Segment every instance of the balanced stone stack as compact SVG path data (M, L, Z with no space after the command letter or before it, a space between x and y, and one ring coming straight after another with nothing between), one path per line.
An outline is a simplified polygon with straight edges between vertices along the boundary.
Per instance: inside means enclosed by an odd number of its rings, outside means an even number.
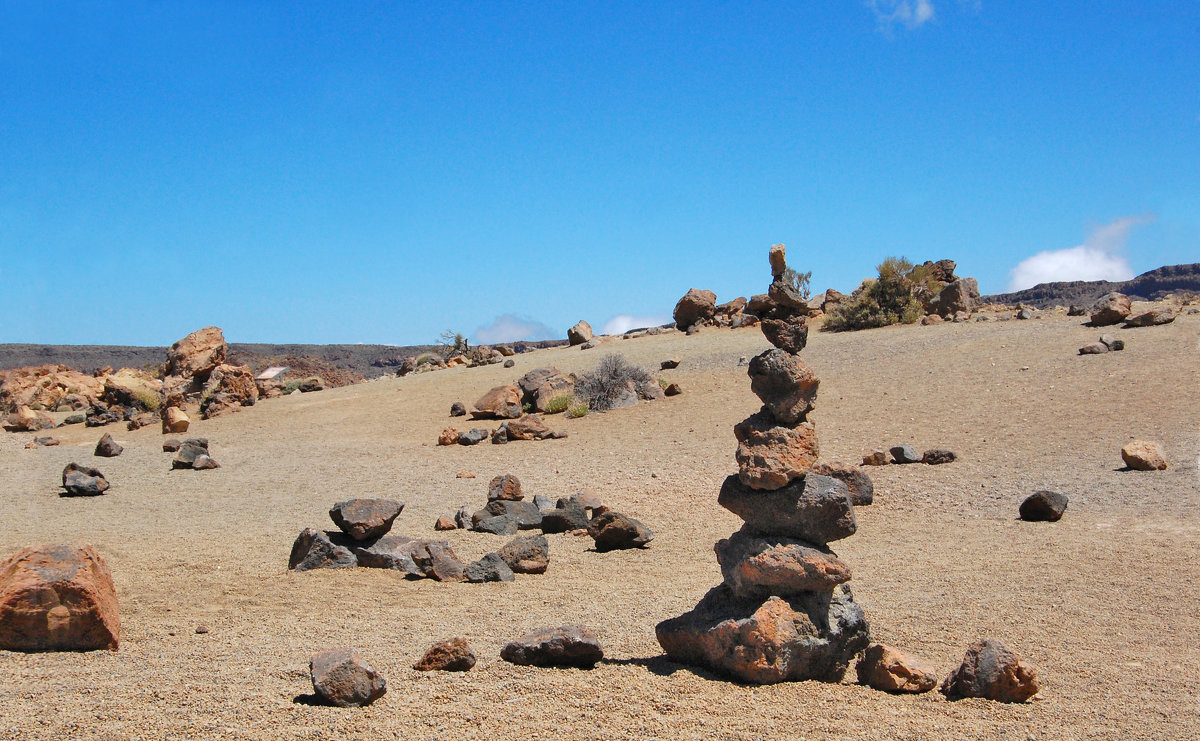
M808 308L800 276L786 266L784 245L774 245L769 252L773 279L767 297L770 306L760 325L774 348L755 357L748 366L753 390L765 404L760 411L736 426L738 474L726 478L717 501L745 521L743 528L714 546L725 582L709 591L692 611L657 624L656 635L666 653L677 662L703 666L746 682L767 683L812 679L839 682L852 658L869 644L868 626L846 583L851 577L850 568L826 546L829 542L850 536L857 530L850 492L843 480L810 472L819 454L814 425L806 418L814 406L819 380L797 354L806 345Z

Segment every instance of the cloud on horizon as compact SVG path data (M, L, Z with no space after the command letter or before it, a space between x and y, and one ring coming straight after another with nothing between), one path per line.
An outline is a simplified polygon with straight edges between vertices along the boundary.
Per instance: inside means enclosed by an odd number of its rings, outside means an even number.
M671 317L657 316L638 316L627 314L619 314L609 319L602 327L601 334L610 335L618 335L633 329L660 326L672 321Z
M492 344L519 341L534 341L560 339L566 334L557 332L542 322L529 318L510 313L498 316L491 323L477 328L474 333L474 343L479 344Z
M1135 275L1124 253L1129 234L1134 227L1154 221L1155 215L1148 214L1141 216L1126 216L1094 229L1087 235L1083 244L1059 250L1041 252L1020 262L1010 273L1009 291L1018 291L1046 282L1103 280L1118 281L1129 280Z
M935 9L931 0L867 0L866 4L875 16L878 27L885 32L890 32L895 26L900 25L909 30L915 30L935 17Z

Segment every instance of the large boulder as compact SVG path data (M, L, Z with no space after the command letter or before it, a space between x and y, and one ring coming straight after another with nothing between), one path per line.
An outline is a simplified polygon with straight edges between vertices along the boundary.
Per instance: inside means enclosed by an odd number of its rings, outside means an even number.
M568 625L555 628L546 628L535 631L505 645L501 651L501 658L513 664L543 667L566 667L591 668L604 657L602 647L593 632L581 625Z
M0 649L12 651L84 651L102 649L117 650L120 638L120 617L115 589L110 570L92 546L40 545L22 550L0 563Z
M316 654L310 658L310 676L315 693L324 703L340 707L360 707L369 705L386 693L386 680L360 657L354 648L334 648Z
M673 316L677 329L683 332L697 324L710 322L715 314L716 300L716 294L711 291L692 288L678 301L673 312Z
M948 675L941 687L941 692L949 699L976 697L1005 702L1024 702L1039 691L1036 668L1015 655L996 639L985 639L976 642L969 647L960 666Z
M1126 319L1131 313L1131 301L1127 296L1118 292L1111 292L1098 299L1090 309L1090 323L1095 326L1108 326L1120 323Z
M167 352L166 375L187 378L194 378L200 382L206 381L213 370L226 362L227 348L222 330L217 327L206 327L190 334L173 344Z
M814 406L820 380L798 356L779 349L772 349L764 352L751 360L748 369L752 391L760 398L776 420L785 425L791 426L803 421Z
M1163 325L1173 322L1177 315L1170 308L1157 308L1134 315L1131 315L1126 318L1124 325L1127 328L1134 328Z
M761 411L734 426L734 433L738 443L735 456L739 469L739 476L743 484L754 489L777 489L808 472L819 457L819 449L815 429L811 423L804 422L792 427L778 425L770 413Z
M65 490L64 496L95 496L103 494L111 487L103 473L96 469L71 462L62 471L62 486Z
M345 546L334 544L325 532L311 528L305 528L294 542L289 559L289 570L303 571L321 568L353 568L357 566L356 556Z
M53 418L41 411L33 410L26 406L21 406L6 418L2 427L9 432L33 432L48 429L52 429L55 425Z
M807 592L830 592L838 585L851 579L851 569L829 549L797 539L780 536L761 535L743 528L729 538L718 540L714 547L726 584L737 599L764 599L771 595L786 597Z
M705 667L742 681L762 684L813 679L830 682L840 682L852 658L869 644L869 629L861 608L854 602L848 586L843 584L830 592L810 592L787 598L772 596L762 600L738 600L727 586L721 585L711 589L691 611L656 625L656 637L671 660Z
M567 337L570 346L581 345L593 339L593 332L589 323L583 320L581 320L567 330Z
M718 503L743 519L751 529L761 533L792 537L820 545L853 535L856 530L856 522L848 490L843 481L810 473L779 489L766 491L752 489L743 485L736 474L725 479L718 497Z
M514 386L504 385L495 387L490 390L475 403L470 415L476 419L488 418L505 419L514 419L521 416L522 412L521 397L519 389Z
M639 521L612 510L607 510L592 518L587 527L587 532L595 540L595 547L598 552L605 552L613 550L639 548L643 547L653 540L654 536L653 532Z
M401 513L406 504L392 499L360 498L336 503L329 511L329 515L338 528L356 540L361 541L379 537L388 532L397 516Z
M944 318L952 318L959 312L971 313L975 307L976 299L979 297L977 283L974 278L956 278L944 285L929 306L931 311Z
M200 410L202 419L209 419L238 409L243 406L252 406L257 402L259 394L251 371L248 367L223 364L212 369L204 386Z
M856 664L856 671L858 682L884 692L897 693L922 693L932 690L937 684L936 670L930 662L910 655L886 644L880 643L871 643Z

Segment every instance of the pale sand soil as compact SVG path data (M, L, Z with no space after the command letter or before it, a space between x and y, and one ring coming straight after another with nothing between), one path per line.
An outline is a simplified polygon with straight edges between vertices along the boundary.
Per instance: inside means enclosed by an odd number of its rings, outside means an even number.
M1200 554L1198 316L1161 327L1113 331L1129 343L1124 353L1079 357L1075 350L1101 333L1061 314L1037 320L905 327L837 335L814 332L803 357L823 378L815 418L825 459L857 461L864 452L905 441L957 451L955 464L873 468L877 503L858 510L859 532L832 546L854 569L853 589L878 638L930 658L944 677L973 639L992 635L1040 667L1043 694L1024 705L885 695L847 682L743 686L667 661L654 638L654 623L689 609L721 577L711 547L740 523L715 503L722 477L734 471L732 426L759 407L739 359L769 347L757 329L612 340L595 350L555 349L518 356L516 368L457 369L272 400L225 418L194 423L192 434L209 437L221 470L171 472L158 430L111 430L127 451L115 460L91 457L100 429L62 428L62 447L22 450L29 434L0 435L0 554L45 541L92 542L114 570L124 629L119 652L30 655L0 652L0 738L694 738L1192 738L1200 732ZM432 521L466 503L482 507L491 476L516 472L528 494L566 495L585 486L656 531L648 550L596 554L589 538L551 535L551 570L507 584L473 585L401 580L395 573L368 569L290 573L285 567L292 540L304 526L333 528L326 511L338 499L390 495L408 502L393 531L435 538ZM463 426L447 409L542 364L584 371L612 350L649 367L675 354L684 364L660 375L683 384L684 396L575 420L548 418L567 440L440 448L433 444L443 426ZM388 679L389 694L367 709L343 710L293 703L311 691L306 660L316 649L352 644ZM592 671L528 669L499 660L501 645L534 627L582 621L597 630L609 659ZM467 674L419 673L410 668L431 642L457 634L469 638L480 660ZM59 471L71 460L99 466L114 484L107 497L59 499ZM1017 522L1019 500L1038 487L1062 490L1072 501L1059 524ZM1161 440L1172 465L1165 473L1122 472L1119 448L1134 437ZM475 559L508 539L461 531L445 534L461 556ZM479 478L455 479L466 468Z

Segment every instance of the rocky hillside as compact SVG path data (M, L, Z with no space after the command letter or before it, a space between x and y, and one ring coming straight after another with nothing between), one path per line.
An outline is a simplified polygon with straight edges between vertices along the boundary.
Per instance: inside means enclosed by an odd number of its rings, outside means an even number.
M1158 300L1168 294L1185 292L1200 293L1200 263L1159 267L1125 282L1102 281L1078 281L1043 283L1021 291L982 297L984 302L1011 304L1021 303L1025 305L1043 309L1055 306L1088 305L1106 293L1117 291L1141 300Z

